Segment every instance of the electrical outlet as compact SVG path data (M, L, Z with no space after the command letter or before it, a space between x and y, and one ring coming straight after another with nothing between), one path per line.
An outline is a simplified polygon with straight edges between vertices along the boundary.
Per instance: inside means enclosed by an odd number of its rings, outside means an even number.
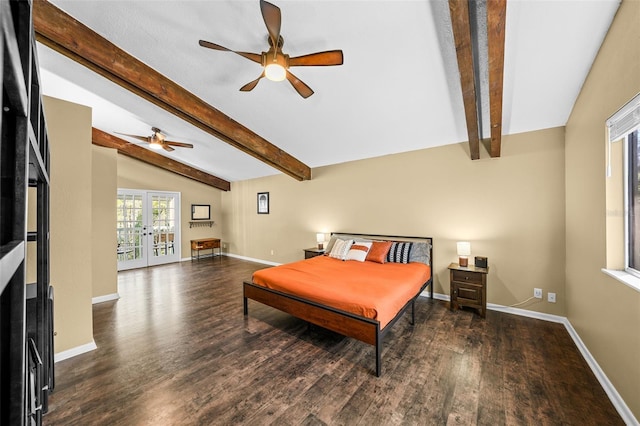
M271 255L274 255L274 251L273 248L270 252Z
M538 288L534 288L534 297L537 298L542 299L543 295L542 289Z
M226 249L226 245L227 244L223 243L222 248L225 249Z
M548 295L548 302L552 303L556 303L556 293L553 293L549 292Z

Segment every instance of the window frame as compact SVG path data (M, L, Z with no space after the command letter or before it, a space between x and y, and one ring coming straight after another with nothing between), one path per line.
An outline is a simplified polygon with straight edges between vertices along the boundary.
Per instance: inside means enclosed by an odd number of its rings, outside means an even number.
M640 264L632 266L632 251L635 244L640 238L640 229L636 229L632 232L632 221L635 214L640 214L636 210L633 197L633 174L635 168L635 175L636 185L640 186L638 182L638 175L640 172L640 161L638 161L638 155L640 151L638 144L640 141L640 129L636 128L624 136L624 150L625 158L624 163L625 167L624 174L624 206L625 218L624 222L625 242L625 257L624 264L626 272L640 279L640 269Z
M607 141L608 147L606 174L607 180L613 176L612 161L612 146L622 142L622 154L619 186L615 184L606 183L607 199L606 204L607 212L606 245L606 264L600 271L633 289L640 292L640 269L629 268L630 242L629 233L630 225L629 220L631 213L629 209L629 181L631 177L629 169L629 135L635 132L636 144L640 141L640 93L638 93L606 120ZM619 226L614 221L610 223L610 215L614 216L618 209L623 209ZM618 205L615 201L615 194L620 194L622 199ZM635 235L636 241L640 240L640 225ZM640 205L635 213L640 214ZM636 166L640 170L640 159ZM636 266L640 268L640 258ZM614 191L609 195L608 190ZM640 152L640 147L635 146Z

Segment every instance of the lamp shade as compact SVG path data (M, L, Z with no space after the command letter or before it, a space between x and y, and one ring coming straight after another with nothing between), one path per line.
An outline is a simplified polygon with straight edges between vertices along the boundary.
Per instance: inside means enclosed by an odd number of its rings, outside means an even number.
M458 256L468 256L471 254L470 243L471 242L457 242L457 252Z
M317 233L316 236L317 242L320 243L324 242L325 241L325 237L324 233Z

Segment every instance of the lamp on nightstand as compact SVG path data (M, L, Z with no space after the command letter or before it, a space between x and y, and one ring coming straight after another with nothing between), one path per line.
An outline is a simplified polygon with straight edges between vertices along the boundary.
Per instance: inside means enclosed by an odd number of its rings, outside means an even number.
M471 253L470 246L470 242L457 242L457 253L459 257L459 265L462 267L467 267L468 265L468 257Z
M317 233L316 236L317 241L318 245L318 249L323 249L323 244L325 240L325 234L323 233Z

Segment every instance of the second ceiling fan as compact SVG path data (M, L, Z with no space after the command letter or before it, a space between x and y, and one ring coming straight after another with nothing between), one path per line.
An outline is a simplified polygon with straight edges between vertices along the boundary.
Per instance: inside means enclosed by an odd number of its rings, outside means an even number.
M269 50L260 54L232 50L217 44L203 40L199 41L200 46L216 50L232 52L262 65L263 71L259 77L241 87L240 91L251 91L263 77L276 81L288 80L294 88L303 98L307 98L314 93L312 89L289 71L289 67L296 66L330 66L343 64L343 54L341 50L335 50L319 52L291 58L282 52L284 40L280 34L281 24L281 13L280 8L264 0L260 0L260 6L262 15L269 34L268 38Z
M114 132L115 133L133 138L148 143L150 148L157 150L163 149L169 152L174 151L174 147L193 148L192 144L188 143L172 141L168 141L165 136L160 129L156 127L151 127L152 133L150 136L144 136L136 135Z

